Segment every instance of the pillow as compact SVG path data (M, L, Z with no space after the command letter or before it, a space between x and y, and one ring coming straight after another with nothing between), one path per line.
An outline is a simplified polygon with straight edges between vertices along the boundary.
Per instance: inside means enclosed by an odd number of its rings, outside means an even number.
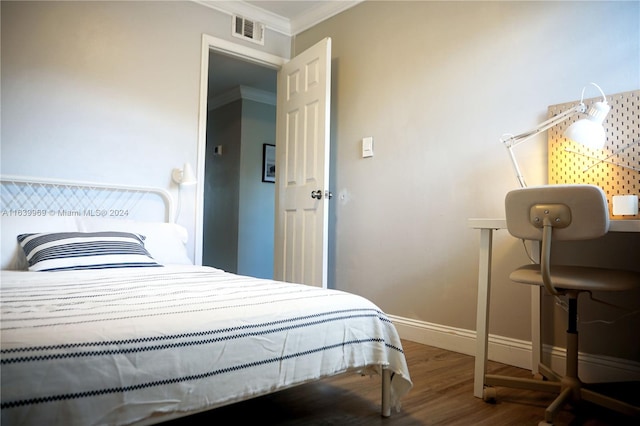
M92 233L72 232L56 233L20 234L17 238L25 253L29 266L29 271L53 271L95 269L135 267L155 267L162 266L155 261L144 247L143 241L144 237L136 234L121 232L96 232Z
M71 232L78 231L77 225L74 217L45 215L47 216L23 216L11 215L9 210L6 215L4 210L3 214L0 218L0 234L1 238L0 253L1 260L0 265L1 269L16 270L28 270L28 264L23 251L16 239L18 235L26 233L63 232Z
M77 222L79 230L84 232L113 231L129 232L145 236L144 245L154 259L159 263L165 265L173 264L194 265L187 253L186 244L188 237L188 232L184 227L174 223L148 222L120 219L90 218L81 217Z

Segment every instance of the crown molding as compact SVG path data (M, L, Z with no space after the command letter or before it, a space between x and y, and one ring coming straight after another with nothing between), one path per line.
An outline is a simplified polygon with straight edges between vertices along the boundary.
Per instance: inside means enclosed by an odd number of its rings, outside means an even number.
M208 102L208 110L212 110L237 100L244 99L275 106L276 104L276 94L274 93L246 86L238 86L230 90L215 97Z
M318 24L323 21L332 17L364 1L365 0L342 0L338 1L324 1L304 14L297 17L291 21L291 35L296 35Z
M293 36L335 15L356 5L365 0L358 0L324 1L300 16L296 17L292 20L264 9L242 1L197 0L191 0L205 7L211 8L229 15L238 15L263 23L267 28L288 36Z

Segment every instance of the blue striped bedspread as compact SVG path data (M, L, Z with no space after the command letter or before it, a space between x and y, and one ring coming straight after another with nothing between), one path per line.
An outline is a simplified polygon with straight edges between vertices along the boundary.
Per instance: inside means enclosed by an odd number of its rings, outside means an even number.
M161 421L167 416L175 416L217 407L295 385L350 371L375 374L386 366L394 373L391 388L392 404L396 405L412 385L401 343L394 325L378 307L364 298L345 292L236 275L207 267L131 268L102 271L39 272L1 272L1 424L6 425L120 425Z

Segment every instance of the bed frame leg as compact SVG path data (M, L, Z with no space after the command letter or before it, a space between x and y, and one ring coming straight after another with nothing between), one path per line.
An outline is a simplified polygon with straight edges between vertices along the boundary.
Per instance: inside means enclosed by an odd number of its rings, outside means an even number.
M390 395L391 379L391 371L387 368L382 368L382 408L381 413L382 417L390 417L391 413L391 399Z

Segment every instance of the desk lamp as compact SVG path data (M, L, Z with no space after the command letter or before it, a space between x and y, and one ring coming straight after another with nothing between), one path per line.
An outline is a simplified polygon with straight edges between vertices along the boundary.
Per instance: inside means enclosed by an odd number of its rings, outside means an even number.
M515 135L509 134L504 134L500 140L507 149L518 180L522 188L527 186L514 155L513 148L540 133L570 118L579 113L586 113L587 117L579 120L572 124L565 132L565 137L591 148L598 149L602 149L606 140L605 132L602 123L606 117L610 109L603 91L596 83L590 83L598 89L602 95L602 101L595 102L588 110L583 102L586 87L583 88L580 102L571 108L554 116L538 125L535 129Z

